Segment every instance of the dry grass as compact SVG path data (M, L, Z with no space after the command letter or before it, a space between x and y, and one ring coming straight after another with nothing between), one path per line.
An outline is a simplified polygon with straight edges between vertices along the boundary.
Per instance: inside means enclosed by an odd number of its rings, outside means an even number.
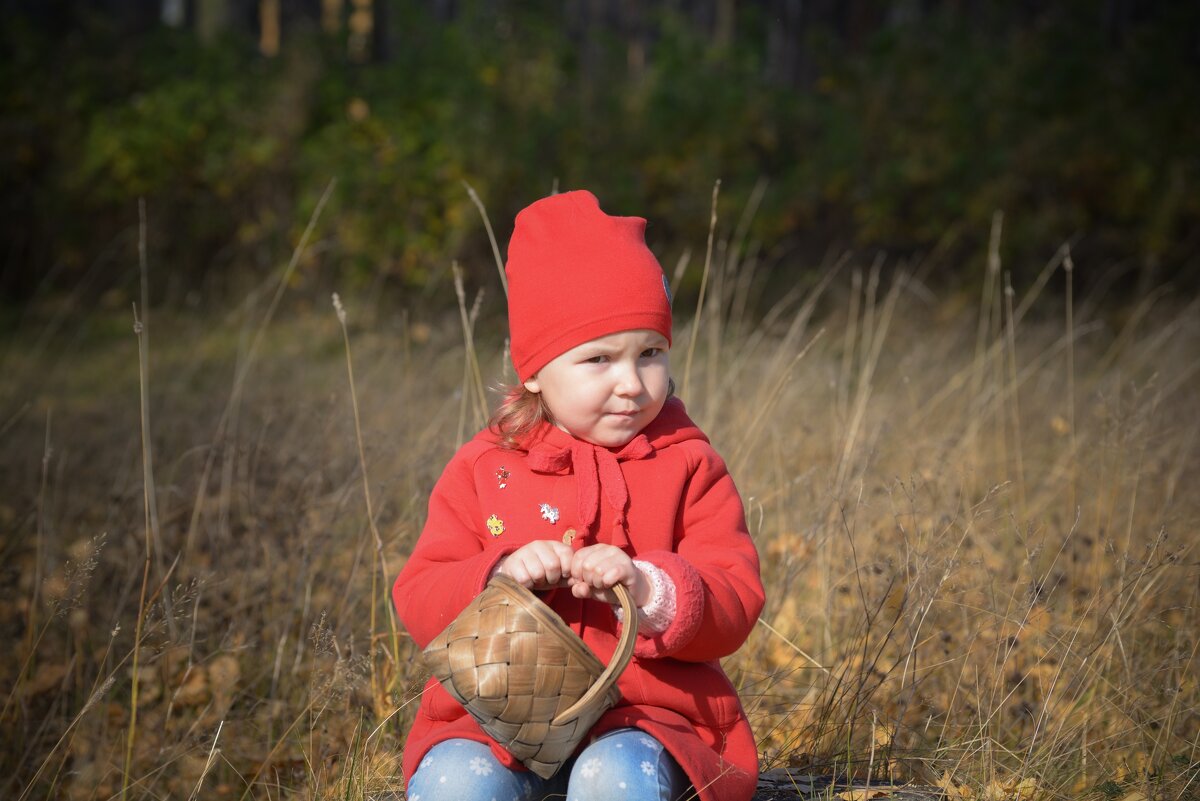
M981 299L934 295L917 282L844 263L821 270L756 321L746 315L759 282L736 237L713 252L701 338L680 324L675 352L694 353L685 401L733 467L763 559L769 603L746 647L726 661L757 731L765 764L806 763L817 771L944 782L953 796L978 798L1195 797L1200 790L1200 676L1198 439L1200 315L1161 293L1113 314L1040 295L1040 285L1008 292L995 246ZM220 319L158 313L138 338L128 312L95 310L48 341L31 321L7 344L0 424L4 564L0 619L9 647L0 663L2 796L12 798L356 798L398 784L400 746L423 678L404 632L394 633L387 589L421 527L426 495L461 435L480 421L480 387L503 380L503 343L479 315L479 305L423 323L349 299L345 329L334 310L287 300L267 324L267 287ZM138 388L145 388L154 470L144 477ZM1045 284L1063 288L1066 252L1048 266Z

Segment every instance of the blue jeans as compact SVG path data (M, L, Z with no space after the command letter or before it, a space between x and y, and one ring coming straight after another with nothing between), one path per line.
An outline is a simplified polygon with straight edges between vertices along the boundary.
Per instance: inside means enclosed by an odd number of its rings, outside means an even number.
M549 798L570 801L665 801L693 797L686 774L658 741L641 730L625 728L611 731L597 738L547 781L529 771L511 771L497 761L487 746L470 740L456 739L442 742L429 750L408 784L407 801L542 801Z

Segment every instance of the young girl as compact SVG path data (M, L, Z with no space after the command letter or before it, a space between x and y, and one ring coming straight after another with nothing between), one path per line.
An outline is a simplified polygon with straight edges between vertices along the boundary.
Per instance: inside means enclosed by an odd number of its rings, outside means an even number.
M607 216L589 192L577 191L544 198L522 211L516 219L506 267L512 356L520 384L505 400L488 427L454 455L431 494L427 523L392 592L400 618L419 647L429 644L499 572L538 592L605 664L611 658L622 625L638 625L635 655L617 684L623 700L599 720L570 763L549 780L540 779L489 737L434 678L426 686L402 759L410 801L529 801L555 795L574 801L696 798L706 801L747 801L758 778L756 746L740 700L718 661L744 643L764 601L757 554L746 528L742 504L724 463L672 393L667 361L672 335L669 291L660 266L644 242L645 219ZM637 621L621 621L611 586L626 584L639 608Z

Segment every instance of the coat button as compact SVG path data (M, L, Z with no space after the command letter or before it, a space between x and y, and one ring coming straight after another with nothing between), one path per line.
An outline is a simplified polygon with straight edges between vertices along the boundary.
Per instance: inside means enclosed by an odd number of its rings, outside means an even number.
M563 543L569 545L572 543L576 536L576 530L573 528L568 528L564 533L562 537Z

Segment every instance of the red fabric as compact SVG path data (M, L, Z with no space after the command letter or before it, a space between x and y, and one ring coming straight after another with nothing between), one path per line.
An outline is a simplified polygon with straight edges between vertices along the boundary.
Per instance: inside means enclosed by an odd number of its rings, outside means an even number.
M578 530L572 548L589 542L587 498L597 497L596 531L627 531L627 553L666 570L676 586L678 614L665 632L638 634L634 658L618 683L623 701L599 720L592 735L625 726L638 726L661 741L686 772L704 801L745 801L753 796L757 775L756 745L738 696L717 661L742 645L756 621L764 600L757 554L746 529L742 504L724 463L675 398L643 432L649 449L636 445L634 455L597 448L590 454L575 449L577 441L557 428L545 426L527 451L503 450L490 432L483 432L454 455L432 493L426 527L392 590L398 614L416 644L423 648L484 588L490 569L516 548L534 539L560 539L569 527ZM404 774L410 778L428 749L440 741L461 737L488 744L503 764L520 769L520 763L490 739L434 679L427 684L403 756ZM620 627L609 604L576 599L566 590L552 590L542 597L605 663L615 648ZM493 537L486 522L492 515L503 523L503 533ZM542 504L559 509L557 523L542 517ZM627 491L627 503L616 509L617 481ZM595 480L597 487L586 493L578 484Z
M629 497L626 482L618 463L632 459L643 459L655 452L644 434L639 434L617 452L580 440L574 440L569 447L555 445L543 440L531 448L526 461L535 472L553 473L572 467L576 475L578 520L584 540L577 548L585 544L597 519L601 490L611 508L618 513L608 536L598 535L597 540L624 548L629 545L625 517Z
M584 342L618 331L645 329L656 331L671 341L671 314L669 293L661 267L643 240L646 222L643 218L610 216L602 211L595 196L584 190L549 196L530 205L517 215L506 262L511 353L518 377L523 383L554 357Z

